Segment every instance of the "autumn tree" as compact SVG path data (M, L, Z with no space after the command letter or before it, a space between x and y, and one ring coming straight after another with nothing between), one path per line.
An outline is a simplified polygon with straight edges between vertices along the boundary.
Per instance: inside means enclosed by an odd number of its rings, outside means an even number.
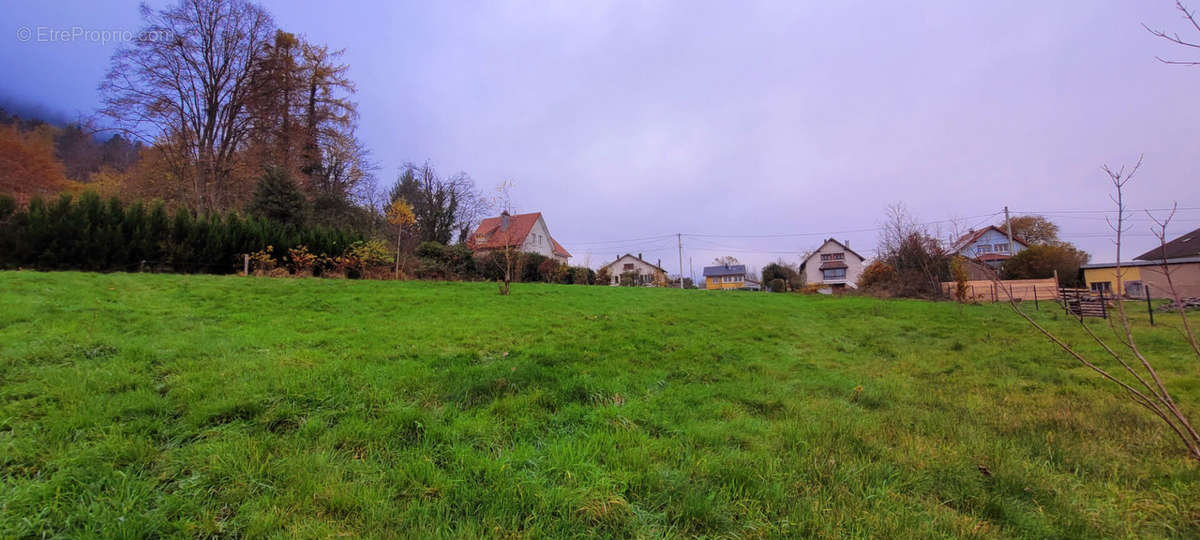
M181 0L178 4L157 11L144 4L140 12L145 25L136 39L120 47L112 57L111 66L100 87L104 98L102 114L142 140L153 140L168 151L167 156L176 177L189 182L193 206L206 210L225 208L234 203L231 186L240 150L253 124L247 105L254 93L252 82L258 53L274 34L272 19L263 8L246 0Z
M302 112L302 80L298 58L301 53L301 41L296 35L282 30L276 30L272 40L263 44L252 67L252 91L247 103L248 111L252 119L251 151L254 158L263 164L299 172L299 157L298 146L303 139L303 128L297 120Z
M16 124L0 124L0 194L9 194L24 202L34 195L46 195L62 191L69 186L62 163L56 158L53 137L53 128L46 124L32 131L22 132Z
M390 204L387 213L387 221L397 228L396 244L395 267L395 278L399 278L402 236L405 228L413 224L415 220L411 205L402 199L397 199Z
M1029 246L1044 244L1054 244L1059 242L1059 226L1043 216L1033 215L1013 216L1007 224L1002 221L996 225L1002 231L1006 230L1006 226L1011 227L1013 238Z

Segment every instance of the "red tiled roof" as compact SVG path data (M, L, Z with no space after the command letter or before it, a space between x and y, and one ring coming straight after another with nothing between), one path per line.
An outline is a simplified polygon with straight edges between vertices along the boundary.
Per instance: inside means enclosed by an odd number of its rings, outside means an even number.
M825 261L819 266L819 270L831 269L848 268L848 265L843 261Z
M514 247L522 246L530 232L541 216L540 212L510 215L508 229L501 231L502 216L493 217L482 220L478 228L467 240L467 246L473 250L482 251L505 248L505 246ZM567 250L551 237L550 240L555 254L567 258L571 256Z
M1004 260L1009 258L1009 255L1005 254L989 253L977 255L976 259L982 261Z

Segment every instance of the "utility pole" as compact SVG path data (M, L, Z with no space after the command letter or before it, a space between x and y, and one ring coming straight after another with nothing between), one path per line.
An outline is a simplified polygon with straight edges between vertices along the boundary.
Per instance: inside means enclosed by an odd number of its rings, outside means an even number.
M681 233L677 233L677 239L679 251L679 263L680 273L679 288L682 289L684 288L683 278L682 271L682 246Z
M693 281L693 285L695 283L694 276L694 269L692 263L692 258L693 257L689 256L689 277L694 280Z
M1008 241L1008 249L1010 257L1015 255L1014 250L1013 238L1012 234L1011 225L1008 206L1004 206L1005 222L1007 231Z

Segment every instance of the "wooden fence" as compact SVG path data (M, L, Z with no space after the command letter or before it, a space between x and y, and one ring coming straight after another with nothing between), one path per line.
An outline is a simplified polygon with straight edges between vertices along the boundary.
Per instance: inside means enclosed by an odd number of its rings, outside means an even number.
M1038 300L1055 301L1059 299L1058 285L1055 278L1045 278L1043 279L1008 280L999 281L999 285L991 280L975 280L967 281L967 301L982 302L1008 301L1008 295L1005 289L1010 290L1014 299L1028 301ZM941 282L942 289L951 298L955 298L957 282Z

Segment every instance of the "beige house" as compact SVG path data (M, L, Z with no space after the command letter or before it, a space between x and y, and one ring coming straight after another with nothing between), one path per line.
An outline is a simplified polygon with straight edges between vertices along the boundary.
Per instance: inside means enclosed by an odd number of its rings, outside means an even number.
M618 257L614 261L603 266L598 270L602 272L607 271L610 279L610 285L615 286L620 285L622 276L627 274L631 276L634 285L645 286L661 285L666 283L666 271L661 268L661 261L657 264L653 264L643 259L640 252L636 257L628 253Z
M852 250L847 245L830 238L802 262L800 269L806 285L818 285L827 286L832 289L855 288L859 277L866 265L864 258Z

